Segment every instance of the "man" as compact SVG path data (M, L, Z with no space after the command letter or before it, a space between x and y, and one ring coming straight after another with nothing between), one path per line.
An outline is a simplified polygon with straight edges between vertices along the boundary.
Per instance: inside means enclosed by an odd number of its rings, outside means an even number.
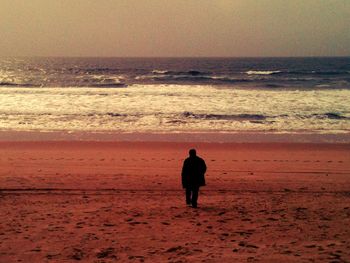
M189 152L189 157L184 161L182 171L182 185L186 190L186 201L187 205L192 205L193 209L197 207L197 203L199 188L201 186L205 186L205 179L204 175L207 168L204 160L196 155L196 150L192 148Z

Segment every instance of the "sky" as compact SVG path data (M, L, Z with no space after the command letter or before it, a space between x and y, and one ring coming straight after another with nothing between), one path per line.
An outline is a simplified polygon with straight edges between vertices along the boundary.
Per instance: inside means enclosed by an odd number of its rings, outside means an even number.
M238 57L275 56L350 56L350 0L0 0L0 56L76 56L151 57Z

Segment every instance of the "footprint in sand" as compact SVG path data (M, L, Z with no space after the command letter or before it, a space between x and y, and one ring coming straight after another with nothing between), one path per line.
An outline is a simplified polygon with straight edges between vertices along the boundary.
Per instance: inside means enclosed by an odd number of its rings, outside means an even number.
M268 218L267 219L267 220L272 221L278 221L278 219L270 217Z
M259 248L259 247L253 244L248 243L245 241L240 241L238 244L238 246L250 248L254 248L255 249Z
M311 245L306 245L303 247L308 248L316 248L316 245L314 244L309 244Z
M193 254L186 248L181 246L175 246L177 247L172 247L166 250L165 252L168 253L174 253L174 252L179 255Z
M108 248L101 249L97 254L96 252L96 257L99 258L106 258L117 259L117 256L115 254L115 249L110 247Z
M108 227L113 227L116 225L112 223L104 223L103 226Z
M229 233L222 233L221 236L224 237L228 237L229 235Z
M333 252L329 252L331 253L328 253L332 259L336 260L340 260L341 258L341 253ZM337 262L342 262L340 261L334 261Z
M85 254L82 250L77 248L73 248L73 250L70 255L69 258L76 260L82 260Z
M77 223L76 224L76 228L83 228L84 222L79 222Z
M143 256L134 256L132 255L128 257L129 260L138 259L141 261L139 262L144 262L145 257Z

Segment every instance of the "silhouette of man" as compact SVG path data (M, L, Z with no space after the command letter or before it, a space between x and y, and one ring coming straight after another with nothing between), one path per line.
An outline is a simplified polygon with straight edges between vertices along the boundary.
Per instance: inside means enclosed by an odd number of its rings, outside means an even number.
M192 205L192 207L196 208L197 204L199 188L201 186L205 186L205 179L204 175L207 168L204 160L196 155L196 150L192 148L189 152L189 157L184 161L182 171L182 185L186 190L186 201L187 205Z

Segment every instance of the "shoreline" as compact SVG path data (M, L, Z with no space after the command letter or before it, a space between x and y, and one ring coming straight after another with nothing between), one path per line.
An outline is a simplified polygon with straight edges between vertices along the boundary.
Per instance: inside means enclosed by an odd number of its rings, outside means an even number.
M216 132L175 132L171 133L167 132L163 133L147 132L77 132L55 131L50 132L44 131L0 131L0 142L21 141L85 141L106 142L110 141L131 142L189 142L225 143L317 143L333 143L350 144L350 133L343 133L335 134L327 133L323 134L309 133L280 133L258 132L238 132L234 133Z

